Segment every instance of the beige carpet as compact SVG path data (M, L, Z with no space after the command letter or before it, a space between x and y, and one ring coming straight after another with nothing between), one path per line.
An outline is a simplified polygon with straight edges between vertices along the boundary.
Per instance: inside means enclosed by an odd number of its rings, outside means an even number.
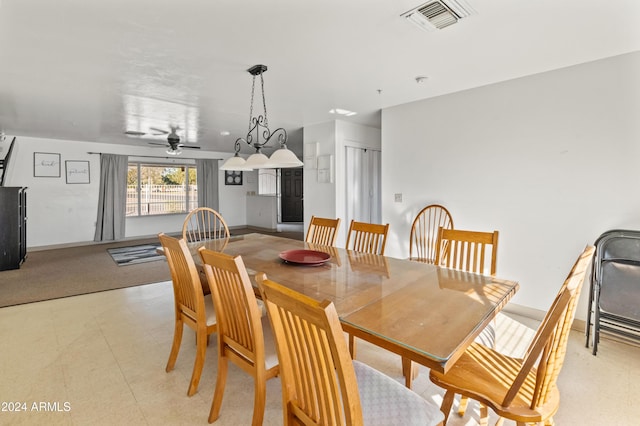
M102 291L170 280L170 273L165 260L119 267L107 252L108 248L121 247L154 242L158 242L157 238L149 239L103 244L96 244L67 248L29 252L26 260L19 269L0 272L0 307L8 306Z
M170 280L171 278L168 266L165 260L124 266L118 266L107 252L108 248L121 247L158 242L157 237L148 239L128 240L114 243L96 244L66 248L28 252L26 261L22 265L20 269L4 271L0 271L0 307L15 305L103 291ZM280 232L271 234L287 238L302 239L302 233L292 232ZM231 235L235 235L257 231L234 230Z

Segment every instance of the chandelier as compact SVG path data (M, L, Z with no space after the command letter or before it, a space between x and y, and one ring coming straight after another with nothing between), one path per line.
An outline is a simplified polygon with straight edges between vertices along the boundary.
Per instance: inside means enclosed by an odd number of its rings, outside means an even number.
M220 170L245 171L267 168L284 168L299 167L304 164L286 147L287 137L286 129L278 128L272 132L269 127L264 89L263 73L267 71L267 65L255 65L247 70L253 77L249 119L249 128L246 138L238 138L235 143L235 155L224 162ZM253 116L253 111L256 77L260 76L260 81L264 115ZM245 143L255 149L255 153L249 156L246 160L239 155L241 147ZM272 140L279 142L279 148L269 157L262 153L262 148L269 148L269 144Z

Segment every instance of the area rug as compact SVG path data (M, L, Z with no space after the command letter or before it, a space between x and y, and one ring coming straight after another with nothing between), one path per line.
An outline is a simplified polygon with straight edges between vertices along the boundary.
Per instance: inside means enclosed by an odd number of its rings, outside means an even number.
M0 307L2 307L98 292L171 280L171 275L166 261L138 263L125 267L119 267L109 254L106 249L143 245L159 245L158 237L132 240L35 251L28 251L26 260L19 269L0 271Z
M94 244L63 248L34 251L28 251L26 260L19 269L0 271L0 308L9 306L98 292L172 280L167 261L129 264L126 268L119 267L109 254L106 249L145 245L151 245L155 247L160 244L157 236L133 240ZM304 234L300 233L274 233L274 235L302 240ZM249 229L233 230L236 235L257 231Z
M145 244L139 245L107 249L107 251L118 266L124 266L142 263L157 261L166 259L163 255L157 253L157 249L161 246L158 244Z

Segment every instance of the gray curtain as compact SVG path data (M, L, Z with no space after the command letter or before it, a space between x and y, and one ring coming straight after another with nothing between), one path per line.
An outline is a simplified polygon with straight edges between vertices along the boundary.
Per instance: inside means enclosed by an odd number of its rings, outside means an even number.
M127 186L128 156L109 154L101 154L99 199L96 229L94 241L116 240L124 238L125 234L126 200Z
M198 198L198 207L209 207L219 212L219 200L218 181L219 175L218 160L214 159L196 159L197 186Z

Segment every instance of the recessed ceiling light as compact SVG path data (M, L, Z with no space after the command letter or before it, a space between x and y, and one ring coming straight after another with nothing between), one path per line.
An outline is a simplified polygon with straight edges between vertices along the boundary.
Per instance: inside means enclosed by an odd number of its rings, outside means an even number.
M358 114L355 112L344 109L336 108L329 110L329 113L334 114L348 116L352 116Z
M415 79L416 83L421 84L425 83L428 78L429 77L423 76L416 76Z
M222 131L221 130L220 135L225 136L230 135L230 132L228 131Z

